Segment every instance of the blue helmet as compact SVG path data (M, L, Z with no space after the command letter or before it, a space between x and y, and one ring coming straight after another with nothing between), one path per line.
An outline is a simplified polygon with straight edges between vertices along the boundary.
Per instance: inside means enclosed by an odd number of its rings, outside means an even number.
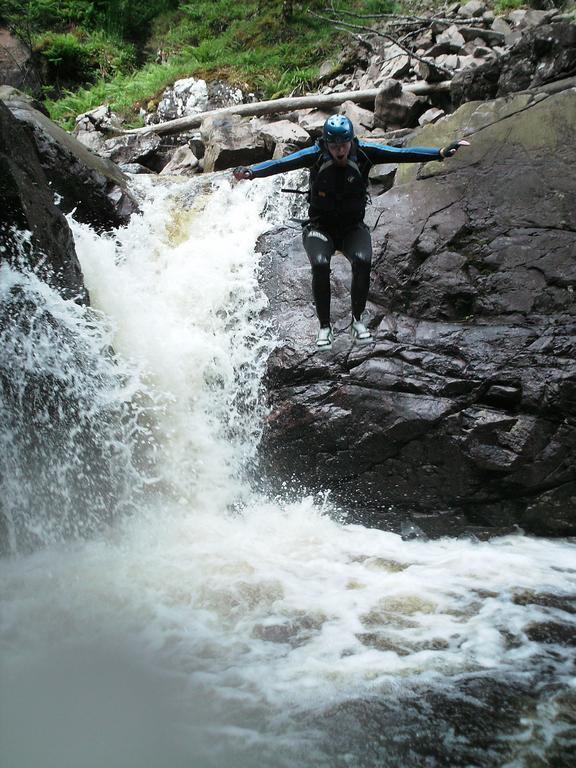
M325 122L323 128L323 138L327 143L336 144L354 140L354 130L353 125L349 118L342 115L336 114L328 118Z

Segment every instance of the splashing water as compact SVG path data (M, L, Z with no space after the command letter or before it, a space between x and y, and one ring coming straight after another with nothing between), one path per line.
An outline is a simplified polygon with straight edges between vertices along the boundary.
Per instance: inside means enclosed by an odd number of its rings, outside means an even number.
M146 768L193 766L507 766L568 765L576 740L572 715L576 701L574 658L576 573L573 543L515 536L484 543L450 539L432 542L402 541L396 534L336 523L311 497L292 504L254 495L241 474L256 452L264 411L260 384L273 339L261 316L266 303L258 285L257 237L268 227L261 213L279 219L273 182L231 187L224 181L212 192L190 183L162 186L143 181L144 213L111 238L73 223L80 260L96 311L61 301L42 284L10 272L2 273L3 296L16 286L36 308L29 326L19 314L9 358L28 388L32 370L53 377L67 395L58 400L64 419L71 400L75 405L71 441L60 440L56 503L45 492L50 465L41 455L47 440L39 440L35 465L44 462L43 481L33 485L25 460L24 424L13 415L3 438L9 458L13 537L32 527L45 548L1 562L0 647L0 742L4 767L119 766ZM70 534L96 530L79 526L95 494L100 499L90 514L105 529L89 539L65 543ZM87 433L105 460L96 476L83 449ZM85 474L95 483L84 492L67 495L64 488ZM55 413L39 409L48 425ZM109 476L108 497L98 489ZM111 345L117 354L100 354Z

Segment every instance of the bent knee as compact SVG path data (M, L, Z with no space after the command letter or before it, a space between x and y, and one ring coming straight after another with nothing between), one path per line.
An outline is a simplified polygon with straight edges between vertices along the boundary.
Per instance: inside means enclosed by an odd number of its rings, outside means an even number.
M357 251L352 253L350 259L353 269L362 271L371 268L372 255L370 251Z
M313 274L314 272L319 274L325 272L330 271L330 259L324 254L317 254L310 257L310 262Z

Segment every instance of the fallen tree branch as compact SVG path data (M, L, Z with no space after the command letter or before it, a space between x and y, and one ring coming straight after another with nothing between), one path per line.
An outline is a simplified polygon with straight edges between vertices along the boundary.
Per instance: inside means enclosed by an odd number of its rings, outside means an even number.
M155 125L146 126L142 128L120 131L108 128L108 132L123 135L130 134L145 135L155 133L160 135L180 133L200 126L203 121L208 118L222 118L233 115L254 116L286 112L294 110L312 108L319 109L336 107L346 101L352 101L356 103L363 103L374 102L380 89L372 89L295 97L290 97L253 103L241 104L179 118ZM450 81L435 83L420 81L403 85L403 90L419 95L449 91Z

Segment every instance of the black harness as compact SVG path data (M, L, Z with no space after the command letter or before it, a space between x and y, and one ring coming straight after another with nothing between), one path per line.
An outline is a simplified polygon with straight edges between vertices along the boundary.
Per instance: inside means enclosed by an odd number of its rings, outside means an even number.
M320 157L310 170L309 193L309 202L311 207L321 213L332 215L340 214L357 218L363 218L367 200L368 176L371 164L367 157L359 149L358 144L355 139L345 167L339 167L335 162L325 146L324 142L320 140L319 145L322 151Z

